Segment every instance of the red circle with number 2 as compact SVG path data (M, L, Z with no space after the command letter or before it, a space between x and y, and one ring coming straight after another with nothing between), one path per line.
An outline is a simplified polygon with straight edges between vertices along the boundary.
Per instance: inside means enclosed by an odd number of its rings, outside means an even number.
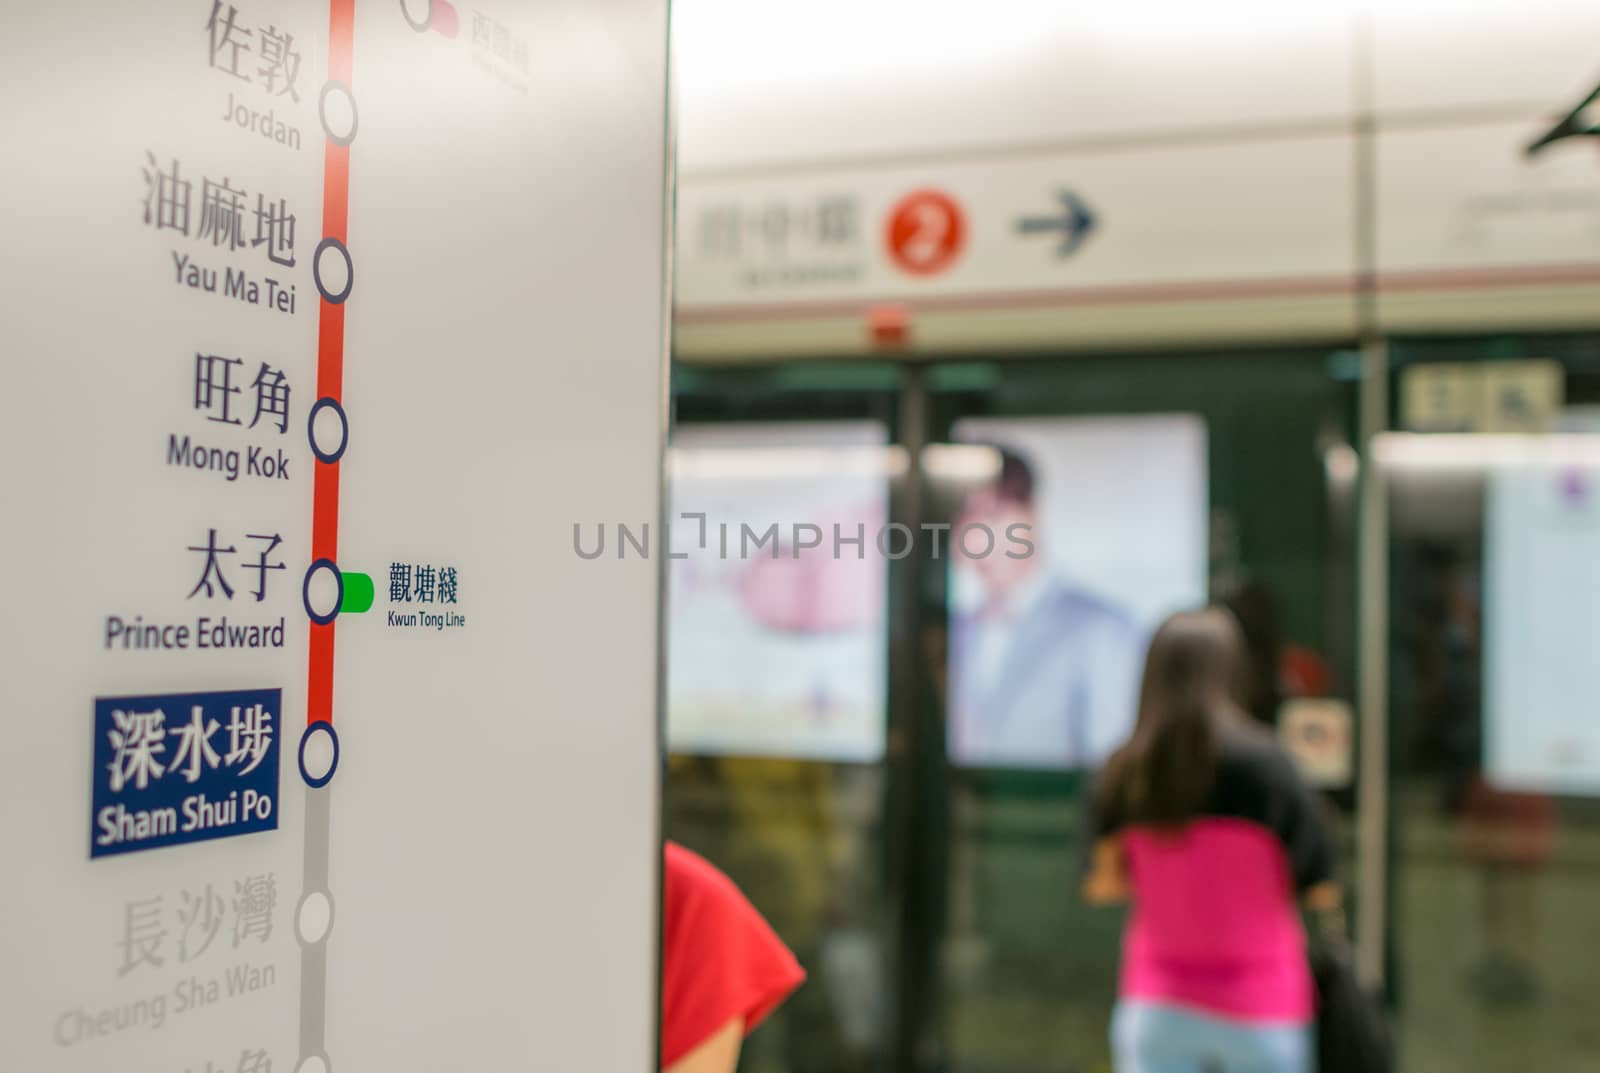
M949 267L960 256L966 240L966 222L960 206L949 196L939 190L925 189L910 193L898 202L890 215L886 237L890 257L901 270L914 275L934 275Z

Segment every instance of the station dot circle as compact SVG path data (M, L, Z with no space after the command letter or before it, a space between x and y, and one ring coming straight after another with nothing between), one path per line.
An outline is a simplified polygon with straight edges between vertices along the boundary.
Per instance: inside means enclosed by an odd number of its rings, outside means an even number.
M312 264L314 282L321 296L331 304L342 304L347 300L353 287L353 264L348 250L340 240L331 236L323 239L316 248ZM325 279L334 265L324 267L326 258L335 258L340 261L344 276L341 288L336 291L330 289Z
M302 1059L293 1073L331 1073L332 1067L325 1055L311 1055Z
M302 593L304 606L310 620L319 625L329 625L338 616L344 593L342 574L332 560L321 558L312 563L305 576ZM332 608L326 611L320 611L312 602L312 587L319 574L330 573L336 582L335 597Z
M413 18L411 10L414 2L408 2L408 0L399 0L400 7L403 15L409 25L417 32L425 32L431 27L434 11L434 6L432 0L424 0L426 13L420 22Z
M302 778L310 788L321 788L329 783L337 770L340 756L339 737L329 722L320 721L311 725L301 737L298 753L298 764ZM320 742L325 739L329 748L325 765L322 757L307 754L314 748L320 752Z
M347 415L338 401L330 397L324 397L317 400L310 409L307 425L308 437L312 451L316 458L323 463L330 464L338 462L347 448L349 431ZM336 446L331 450L325 450L318 438L318 420L324 414L330 412L337 417L339 428L339 437Z
M328 139L336 145L347 146L353 141L359 126L358 110L352 93L348 86L337 80L329 80L323 87L319 95L318 107L321 124Z
M325 941L332 928L334 909L332 899L326 891L318 890L306 893L296 912L296 930L301 943L308 946L316 945Z

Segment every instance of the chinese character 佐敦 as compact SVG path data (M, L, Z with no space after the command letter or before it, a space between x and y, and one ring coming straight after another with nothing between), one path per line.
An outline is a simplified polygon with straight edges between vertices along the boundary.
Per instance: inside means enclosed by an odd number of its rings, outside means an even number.
M269 92L277 96L288 95L297 103L300 99L296 86L301 60L300 53L294 49L293 34L279 32L274 25L259 30L259 52L263 65L257 72Z
M240 392L240 388L232 383L233 367L244 363L241 359L196 353L194 409L208 411L208 419L219 423L241 424L241 420L231 415L232 397Z
M269 557L282 541L280 534L246 534L249 539L266 542L266 546L260 553L256 563L246 563L246 569L257 571L258 579L254 595L257 602L264 601L266 592L266 581L269 571L285 570L286 566L283 562L269 563Z
M437 586L437 599L439 603L457 604L458 587L457 570L453 567L442 567L438 569Z
M252 771L262 762L273 741L272 713L266 710L263 704L258 703L247 707L233 706L228 728L229 746L224 762L230 769L243 762L235 774L242 776Z
M220 930L225 908L223 898L207 883L203 892L198 894L185 890L182 894L182 903L178 912L178 919L181 930L179 938L179 954L181 962L187 962L203 953L211 944Z
M264 943L271 937L272 918L276 903L276 890L275 875L268 873L248 876L244 879L235 881L233 944L236 948L248 939L255 938Z
M256 236L251 246L266 246L267 257L271 262L287 267L293 267L296 263L294 252L294 234L296 217L287 211L286 199L280 198L275 206L258 193L256 215Z
M209 741L221 725L214 719L207 720L202 705L193 705L190 720L173 728L173 734L177 741L177 748L168 768L169 772L178 772L190 783L196 782L207 767L213 769L220 765L220 756Z
M411 583L412 571L410 564L398 563L391 563L390 574L390 602L410 602L412 595Z
M147 151L148 166L142 170L147 187L143 222L148 225L153 223L157 230L174 229L187 236L189 232L192 186L190 181L180 177L178 160L172 160L170 172L161 168L153 154Z
M214 598L216 588L220 587L225 597L231 600L233 596L233 590L221 572L218 556L236 554L236 547L219 547L217 543L216 529L208 529L208 542L206 546L189 546L186 550L206 554L206 560L200 580L187 597L192 598L204 588L207 598Z
M248 40L253 32L237 25L238 12L234 5L228 5L224 16L221 0L213 0L211 12L206 25L209 33L210 54L209 61L211 66L225 71L242 80L249 81L249 74L240 69L241 55L250 51Z
M243 190L233 188L228 176L219 184L207 179L202 179L202 215L196 234L197 238L211 237L214 246L227 246L231 251L246 247L244 217L246 209Z
M255 413L249 427L254 428L264 415L269 419L276 418L280 433L286 432L289 418L289 406L290 388L284 373L263 363L252 385L256 389Z
M126 903L123 924L123 937L117 945L123 953L117 976L124 976L141 964L148 964L158 969L165 963L159 951L167 933L162 924L162 898L156 897Z

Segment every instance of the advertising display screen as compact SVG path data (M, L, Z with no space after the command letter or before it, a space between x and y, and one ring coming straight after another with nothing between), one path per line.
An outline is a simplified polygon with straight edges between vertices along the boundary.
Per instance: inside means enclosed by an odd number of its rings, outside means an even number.
M1207 595L1207 436L1202 418L1180 415L967 419L956 424L955 439L984 448L981 473L967 473L952 536L950 605L948 747L953 761L966 766L1067 769L1095 766L1124 739L1132 726L1145 646L1152 628L1169 612L1202 604Z
M883 425L868 422L679 426L671 453L668 714L668 748L683 753L765 755L846 761L872 761L883 753L887 673L886 606L887 562L876 543L887 517L890 450Z
M1496 466L1488 477L1484 532L1483 697L1485 772L1491 783L1508 790L1600 796L1600 665L1592 646L1600 632L1600 437L1593 437L1588 459Z

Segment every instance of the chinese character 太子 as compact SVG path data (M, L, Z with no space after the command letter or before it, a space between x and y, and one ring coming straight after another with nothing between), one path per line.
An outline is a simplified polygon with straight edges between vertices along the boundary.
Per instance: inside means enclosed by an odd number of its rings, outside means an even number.
M242 80L249 81L249 75L240 69L241 53L250 51L248 40L252 32L237 25L237 8L230 4L227 8L226 15L222 17L222 0L213 0L210 17L207 22L210 44L209 62L212 67L222 69ZM219 57L223 57L225 62L219 65Z
M443 567L438 570L437 581L437 599L439 603L457 604L457 593L458 589L457 572L454 567Z
M268 260L288 268L297 264L294 256L294 232L296 217L288 212L285 199L279 198L276 206L266 202L264 196L258 193L258 203L255 211L256 221L256 236L251 245L256 246L266 245Z
M187 782L193 783L197 781L205 768L216 768L220 763L220 756L210 743L211 738L221 725L215 720L206 720L203 706L193 705L190 720L173 728L173 734L177 740L177 748L167 770L181 773Z
M390 602L409 602L411 598L411 565L402 563L392 563L390 570Z
M268 563L269 556L282 542L280 534L263 535L259 534L246 534L249 539L268 542L266 547L260 552L256 563L246 563L246 569L257 571L258 579L254 595L257 602L265 600L266 580L270 570L286 570L284 562Z
M160 778L166 768L162 756L166 750L165 712L160 709L148 712L130 712L117 709L112 712L113 727L107 732L114 756L109 766L109 788L112 793L120 793L130 782L139 790L145 789L151 780Z
M214 246L226 246L232 250L243 248L248 244L244 237L245 231L244 217L246 210L243 190L232 188L230 179L225 177L219 185L208 179L202 180L202 215L196 234L197 238L211 237Z
M415 568L413 572L415 597L418 602L427 603L434 602L436 583L436 574L433 566L423 565Z
M509 29L505 26L496 22L493 27L493 48L497 57L508 62L511 58L511 37Z
M223 899L208 882L202 894L193 894L186 890L182 893L182 904L178 912L178 920L182 929L179 941L180 962L187 962L203 953L209 946L219 932L225 908Z
M233 596L233 590L221 572L218 556L222 554L236 554L236 548L232 546L222 548L217 545L216 529L208 529L208 544L204 546L189 546L187 550L206 554L206 561L200 580L186 598L192 598L204 588L207 598L215 598L215 586L220 586L225 597L231 600Z
M148 225L153 223L157 229L175 229L187 236L189 231L192 184L179 176L179 162L173 158L170 173L161 169L152 153L147 151L148 166L142 170L147 187L143 222Z
M240 419L230 416L231 397L239 393L240 388L232 383L233 366L244 364L241 359L196 353L194 409L212 411L208 416L209 420L225 423L240 424Z
M165 962L158 951L167 933L162 924L162 898L158 897L125 903L123 939L116 945L122 950L122 960L117 976L124 976L142 963L158 968Z
M235 772L240 777L254 770L261 762L270 748L273 738L272 712L267 712L263 704L258 703L244 708L237 706L232 707L229 727L229 748L223 762L230 768L245 760L245 765Z
M473 11L473 46L490 48L492 44L492 22L488 17L479 12Z
M280 370L275 370L263 362L260 370L252 385L256 391L255 414L249 427L254 428L264 415L270 419L276 416L280 433L286 432L289 416L289 405L290 389L284 373Z
M262 1049L243 1051L236 1069L234 1073L271 1073L272 1067L266 1051Z
M271 935L273 913L276 903L276 891L275 874L268 873L249 876L242 880L235 881L233 946L237 948L245 940L254 937L265 943Z
M257 71L269 93L280 96L288 93L295 102L300 100L296 85L302 56L293 48L293 34L279 33L274 25L259 30L259 53L264 65Z

